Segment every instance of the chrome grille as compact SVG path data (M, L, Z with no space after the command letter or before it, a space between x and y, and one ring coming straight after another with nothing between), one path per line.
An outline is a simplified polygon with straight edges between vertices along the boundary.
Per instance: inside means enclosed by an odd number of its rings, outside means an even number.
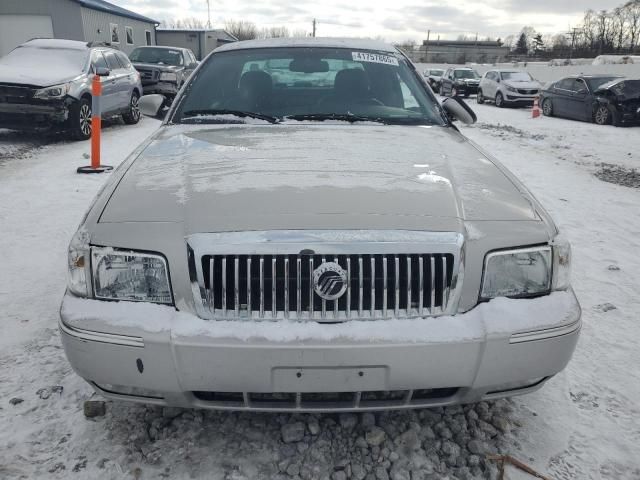
M206 307L214 317L237 318L246 317L311 319L329 320L333 319L407 317L438 314L446 310L453 276L453 254L418 254L312 255L293 255L205 255L201 257L201 267L204 274L204 284ZM313 271L327 261L338 263L347 273L347 289L344 295L336 300L323 300L314 291Z

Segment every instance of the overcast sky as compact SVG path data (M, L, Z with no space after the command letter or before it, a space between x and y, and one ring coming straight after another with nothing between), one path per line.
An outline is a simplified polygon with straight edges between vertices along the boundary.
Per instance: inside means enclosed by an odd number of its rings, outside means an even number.
M242 19L252 21L260 27L285 26L291 31L304 30L310 33L312 18L318 21L317 36L343 36L382 37L388 41L393 42L409 39L420 41L426 38L427 30L431 30L431 39L439 37L454 39L460 34L503 37L519 32L524 25L529 25L543 33L567 32L569 28L579 24L585 10L591 8L597 10L613 8L622 4L624 0L458 0L454 2L437 1L399 0L210 0L212 25L220 28L226 19ZM110 0L111 2L158 20L197 17L207 22L207 0Z

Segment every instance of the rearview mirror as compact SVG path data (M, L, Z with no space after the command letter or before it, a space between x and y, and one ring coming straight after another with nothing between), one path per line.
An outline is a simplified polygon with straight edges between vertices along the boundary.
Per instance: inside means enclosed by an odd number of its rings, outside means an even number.
M143 115L153 117L157 117L165 101L165 96L158 94L150 94L148 95L143 95L139 100L138 104L140 111Z
M327 61L317 59L309 58L299 58L291 61L289 65L289 69L291 72L308 73L325 73L329 71L329 65Z
M459 97L446 97L442 103L442 107L452 120L458 120L467 125L474 124L477 120L476 115L470 107Z

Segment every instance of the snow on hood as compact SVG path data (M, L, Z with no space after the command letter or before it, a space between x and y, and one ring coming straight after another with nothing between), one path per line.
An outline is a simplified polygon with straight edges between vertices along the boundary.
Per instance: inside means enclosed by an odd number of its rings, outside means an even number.
M533 80L505 80L504 83L505 85L520 89L540 89L542 85L538 82Z
M126 173L103 212L100 222L133 222L137 221L184 222L186 233L257 230L264 224L270 229L433 229L438 219L497 220L534 220L538 218L529 201L501 170L453 129L442 127L419 127L371 125L290 124L282 125L165 126Z
M0 83L9 83L34 86L37 87L45 87L65 83L72 80L83 73L77 70L70 70L67 68L57 68L59 69L44 68L34 65L24 66L18 67L14 66L4 65L0 61Z

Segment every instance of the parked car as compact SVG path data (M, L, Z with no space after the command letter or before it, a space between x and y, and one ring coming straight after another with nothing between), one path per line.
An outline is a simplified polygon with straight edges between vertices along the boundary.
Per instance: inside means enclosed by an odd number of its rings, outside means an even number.
M158 46L145 46L136 48L132 51L129 57L134 66L141 73L143 89L145 94L160 94L165 96L168 104L172 102L178 91L197 66L198 62L192 51L185 48Z
M540 100L543 113L548 116L555 116L593 122L601 125L612 124L618 126L640 123L640 80L630 80L611 75L581 75L567 77L550 84L541 91Z
M467 97L472 94L476 94L480 83L480 76L476 71L471 68L465 67L456 67L447 69L441 79L439 91L440 95L444 96L448 95L454 97L461 95Z
M539 92L542 87L540 83L533 79L528 72L509 69L505 70L498 69L486 72L480 81L477 97L477 103L481 104L488 100L493 101L497 107L502 107L512 105L520 106L525 105L532 105Z
M434 91L438 91L440 87L440 83L442 76L444 73L444 69L426 69L423 74L426 79L431 87Z
M61 306L60 329L65 352L74 370L101 394L114 399L187 407L279 411L334 411L413 408L476 401L532 392L565 367L574 350L580 329L580 307L569 284L570 248L545 210L506 168L464 138L448 117L472 124L476 116L460 98L447 98L441 104L410 61L397 48L372 40L303 38L283 38L229 43L211 53L177 96L160 128L120 166L93 204L69 246L69 285ZM163 101L159 94L141 98L141 112L155 116ZM279 64L277 87L262 65ZM328 71L334 83L325 85Z
M135 124L141 119L137 101L143 92L139 74L133 67L125 54L108 46L68 40L34 39L21 45L0 59L0 128L19 130L51 129L68 131L73 138L81 140L88 139L91 135L92 98L91 91L92 78L96 73L102 76L102 88L101 105L103 118L121 115L126 124Z

